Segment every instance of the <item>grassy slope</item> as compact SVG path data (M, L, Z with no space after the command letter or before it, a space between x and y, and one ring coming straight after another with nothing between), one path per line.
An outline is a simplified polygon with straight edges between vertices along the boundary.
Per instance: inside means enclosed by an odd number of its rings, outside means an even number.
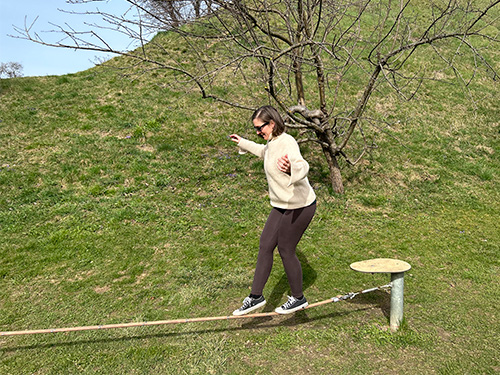
M239 154L225 136L233 131L253 138L246 114L201 101L196 94L181 94L156 87L151 79L133 82L118 78L115 71L95 69L67 76L2 80L0 110L0 330L13 330L112 323L227 314L239 305L251 281L259 235L269 209L261 161ZM376 257L392 257L406 260L414 267L406 276L405 325L398 334L387 333L388 294L379 292L273 320L209 323L96 332L0 338L0 372L9 374L110 373L280 373L301 366L304 373L493 373L498 370L498 250L499 238L498 85L485 78L475 82L472 89L478 104L474 112L459 87L430 84L414 103L402 103L387 97L373 98L375 110L396 113L402 121L387 133L376 134L377 149L358 167L345 170L347 195L339 197L330 193L321 156L313 146L302 148L312 167L310 178L318 194L318 214L299 246L308 298L311 302L388 282L388 275L362 275L349 270L351 262ZM278 256L266 290L270 309L284 300L288 286Z

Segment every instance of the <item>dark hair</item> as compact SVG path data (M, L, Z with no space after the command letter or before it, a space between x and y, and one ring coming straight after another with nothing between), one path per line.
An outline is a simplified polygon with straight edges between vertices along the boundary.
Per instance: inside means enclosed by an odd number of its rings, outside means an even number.
M254 112L251 119L252 121L257 118L263 121L263 122L267 122L274 121L275 125L271 135L278 136L285 131L285 127L284 122L281 116L277 110L271 106L267 105L261 107Z

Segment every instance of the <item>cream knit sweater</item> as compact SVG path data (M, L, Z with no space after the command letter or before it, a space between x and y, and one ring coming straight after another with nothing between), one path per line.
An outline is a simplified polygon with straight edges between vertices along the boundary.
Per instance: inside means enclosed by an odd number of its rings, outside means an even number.
M292 136L286 133L283 133L277 137L271 137L266 144L258 144L252 141L242 138L238 144L241 154L248 152L264 159L264 168L269 188L270 203L273 207L285 209L295 209L305 207L315 202L316 196L307 178L309 167L308 163L302 158L298 144ZM291 167L291 174L289 175L279 170L277 164L278 158L288 155Z

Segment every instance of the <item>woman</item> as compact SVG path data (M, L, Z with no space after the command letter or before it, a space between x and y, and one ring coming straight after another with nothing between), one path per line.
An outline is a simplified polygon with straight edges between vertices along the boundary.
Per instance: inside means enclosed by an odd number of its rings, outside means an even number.
M314 216L316 205L316 196L307 179L309 164L302 158L299 147L294 138L285 132L285 126L283 120L275 108L268 106L263 106L253 113L252 121L257 134L268 142L264 145L256 143L243 138L236 134L230 135L231 140L237 143L241 153L249 152L264 159L264 169L268 183L270 200L272 209L261 235L258 257L250 296L245 298L241 307L233 312L233 315L243 315L265 305L266 301L263 295L263 290L272 269L274 249L277 247L283 263L292 294L284 304L274 310L280 314L287 314L306 308L308 304L302 290L302 270L300 262L296 254L296 246Z

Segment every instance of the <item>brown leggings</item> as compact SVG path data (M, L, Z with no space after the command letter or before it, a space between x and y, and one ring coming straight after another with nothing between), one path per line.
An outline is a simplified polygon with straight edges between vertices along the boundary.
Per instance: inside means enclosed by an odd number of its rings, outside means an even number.
M298 298L303 295L302 287L302 268L299 260L296 254L296 247L306 229L313 218L316 208L316 201L309 206L297 209L289 210L273 208L266 223L260 238L260 244L257 262L252 287L251 294L256 295L262 295L263 290L271 272L273 261L273 252L277 245L282 260L290 287L292 296Z

